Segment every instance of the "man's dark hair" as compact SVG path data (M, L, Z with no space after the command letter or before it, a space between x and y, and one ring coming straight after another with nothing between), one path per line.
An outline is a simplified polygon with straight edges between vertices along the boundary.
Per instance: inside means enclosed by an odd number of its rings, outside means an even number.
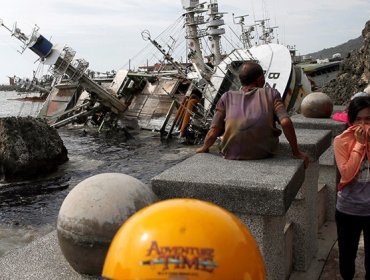
M242 85L247 85L251 84L257 80L260 76L264 74L263 71L262 67L257 63L255 62L245 62L241 67L239 73L239 78Z
M358 112L361 111L361 110L369 107L370 109L370 96L363 96L361 97L357 97L352 100L351 101L348 107L348 120L350 124L353 124L355 122Z

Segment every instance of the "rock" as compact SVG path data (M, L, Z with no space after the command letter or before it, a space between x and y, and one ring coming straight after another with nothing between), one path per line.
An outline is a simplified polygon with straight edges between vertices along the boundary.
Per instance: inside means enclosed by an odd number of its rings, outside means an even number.
M349 102L352 95L357 92L363 91L370 81L370 19L366 24L362 32L363 41L363 45L357 50L352 51L347 58L343 61L340 72L336 78L332 80L326 85L322 89L333 101L337 105L347 105Z
M301 112L305 117L310 118L328 118L331 116L333 109L333 104L330 98L325 94L321 92L315 92L308 94L303 100L301 104Z
M151 189L140 181L128 175L116 173L106 173L90 177L79 183L68 195L65 199L59 212L57 224L57 229L59 244L65 257L74 270L82 274L95 275L101 275L102 268L107 251L111 241L122 224L132 215L142 208L155 202L157 199Z
M59 165L68 161L67 150L62 140L55 129L51 127L43 120L31 117L7 117L5 118L0 118L0 176L6 180L18 180L34 178L40 175L44 175L56 170Z

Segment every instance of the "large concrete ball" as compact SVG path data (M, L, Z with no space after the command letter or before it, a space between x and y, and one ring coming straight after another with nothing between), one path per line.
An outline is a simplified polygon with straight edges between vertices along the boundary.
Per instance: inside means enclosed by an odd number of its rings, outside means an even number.
M128 175L116 173L106 173L90 177L79 183L66 197L60 209L57 222L57 229L59 244L62 251L65 257L74 270L82 274L95 275L101 275L102 269L107 251L111 241L119 228L129 217L142 208L151 204L158 200L151 189L140 181Z
M314 92L309 94L302 100L301 107L301 112L305 117L310 118L328 118L331 116L333 109L333 104L329 96L324 93L320 92Z
M362 91L368 94L370 94L370 84Z

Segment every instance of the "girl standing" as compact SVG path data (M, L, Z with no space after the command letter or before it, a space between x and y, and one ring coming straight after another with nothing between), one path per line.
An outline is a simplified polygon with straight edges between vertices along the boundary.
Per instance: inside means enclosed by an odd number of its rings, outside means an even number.
M353 279L355 272L355 262L360 236L363 232L365 248L365 259L366 279L370 279L370 170L370 100L370 96L364 97L356 97L350 103L348 109L348 119L351 126L340 135L334 139L334 151L337 164L341 177L338 187L338 191L336 208L336 218L339 252L339 263L341 276L344 280Z

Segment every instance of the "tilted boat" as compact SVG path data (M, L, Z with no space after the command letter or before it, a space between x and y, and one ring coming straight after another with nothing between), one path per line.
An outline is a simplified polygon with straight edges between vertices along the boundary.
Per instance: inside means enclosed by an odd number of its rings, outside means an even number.
M215 105L221 95L227 91L241 88L238 73L240 66L246 61L257 61L265 71L266 86L276 88L280 93L289 111L297 111L304 96L311 92L311 85L301 68L293 65L291 53L287 47L280 44L272 43L274 27L267 27L267 20L262 20L250 26L243 24L246 16L234 17L241 27L240 41L242 46L236 47L226 55L221 49L221 41L225 33L225 23L216 0L212 0L207 4L200 4L198 0L181 0L184 11L181 24L185 26L185 36L187 44L186 62L180 62L172 56L176 40L171 46L167 45L167 50L155 39L151 37L149 31L143 31L142 35L157 51L163 58L158 64L142 66L138 70L124 69L119 70L112 81L95 81L88 71L88 62L82 59L75 59L75 52L69 47L63 47L53 44L38 32L39 28L35 27L31 35L27 36L16 26L12 29L5 26L0 19L0 24L23 43L23 51L28 48L38 55L41 63L50 67L50 71L54 78L53 87L38 116L44 118L56 128L70 123L92 121L102 129L104 125L114 126L128 120L134 120L140 128L160 131L163 136L168 137L179 133L197 144L202 141L209 126L215 109ZM256 31L257 25L263 29L256 45L251 44L252 32ZM206 42L209 49L207 56L202 43Z

